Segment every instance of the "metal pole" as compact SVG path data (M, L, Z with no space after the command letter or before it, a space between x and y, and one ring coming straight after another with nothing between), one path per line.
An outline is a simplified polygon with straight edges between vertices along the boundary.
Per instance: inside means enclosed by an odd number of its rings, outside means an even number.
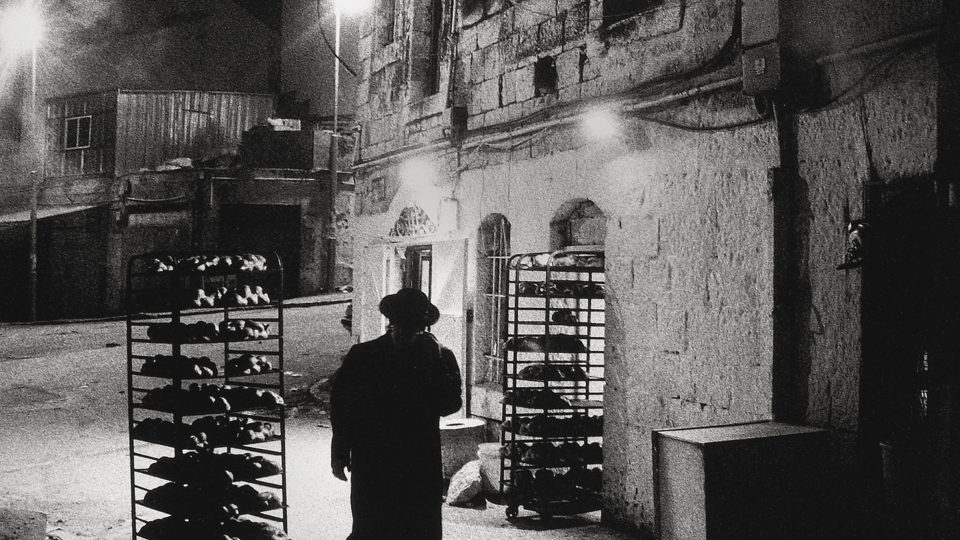
M341 9L335 5L334 10L335 14L334 65L334 82L333 121L330 154L330 169L329 221L327 258L327 290L332 291L336 284L335 272L336 264L336 236L335 232L336 222L336 197L339 183L338 172L339 152L338 129L340 76Z
M334 48L335 52L334 65L334 90L333 113L333 132L336 137L338 129L339 95L340 64L339 60L340 54L341 28L341 16L340 9L335 6L335 35ZM335 171L335 166L330 169ZM336 145L333 149L337 149ZM337 163L334 160L334 165Z
M30 216L29 274L29 292L29 320L34 322L37 318L37 221L39 190L39 178L40 170L38 161L39 157L39 141L37 133L37 87L36 83L37 67L37 49L34 45L31 56L31 92L29 132L31 193Z

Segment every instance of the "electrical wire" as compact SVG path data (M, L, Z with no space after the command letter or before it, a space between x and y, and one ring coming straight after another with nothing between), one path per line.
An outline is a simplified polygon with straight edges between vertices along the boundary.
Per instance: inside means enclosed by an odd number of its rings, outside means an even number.
M920 46L924 46L924 42L914 42L916 43L906 45L895 52L878 61L865 70L861 75L848 86L816 106L802 109L799 112L808 112L825 109L835 104L842 103L847 96L851 94L882 69L885 75L888 74L887 70L892 67L893 63L900 58ZM868 92L872 87L865 90L860 94Z
M612 100L628 98L636 99L672 93L685 86L689 86L691 79L702 76L714 71L720 67L730 64L735 57L741 36L740 30L742 14L741 1L736 1L731 24L730 34L714 55L707 60L683 72L668 74L661 77L645 81L637 86L605 97L605 99ZM497 127L508 130L520 124L539 120L556 113L554 109L546 108L534 112L522 118L506 122ZM577 102L572 102L565 105L575 105L584 102L582 98Z
M758 125L768 121L772 118L770 114L766 114L759 117L752 119L715 125L700 125L684 124L662 119L655 116L647 115L636 115L636 117L642 120L667 127L690 132L713 132L726 131Z
M476 163L481 151L510 152L516 151L522 147L532 143L536 140L544 137L552 128L550 125L544 128L520 141L508 144L488 143L482 143L474 147L471 152L465 159L461 159L461 164L454 172L459 174L469 169ZM459 176L454 188L455 191L459 186L460 178Z
M628 90L628 94L637 95L638 92L648 91L659 84L667 84L658 88L653 92L658 94L671 93L681 86L687 84L690 79L710 73L732 62L736 57L741 40L742 14L742 1L736 0L734 7L734 12L732 17L730 34L723 44L711 58L679 74L672 74L661 77L660 80L655 79L644 82L641 86Z
M320 0L316 0L316 5L318 28L320 35L326 46L334 57L349 73L355 77L359 77L357 73L336 51L334 46L330 42L328 36L327 36L323 27L321 4Z
M619 22L627 18L656 10L662 7L663 1L661 0L655 5L650 5L645 8L614 13L607 13L601 17L588 17L582 20L589 21L606 21L612 18ZM555 8L555 13L553 14L526 7L521 0L508 0L508 4L512 7L518 9L534 14L550 18L557 17L565 12L569 12L569 10L560 11L559 6ZM685 2L686 6L702 3L703 0L697 0L692 2Z
M179 195L179 196L157 199L151 199L132 197L122 197L123 200L127 202L132 202L148 204L159 204L183 201L187 199L187 195Z
M537 132L518 142L510 144L484 143L478 145L478 148L488 148L497 151L513 151L546 135L546 133L550 131L551 127L547 126Z

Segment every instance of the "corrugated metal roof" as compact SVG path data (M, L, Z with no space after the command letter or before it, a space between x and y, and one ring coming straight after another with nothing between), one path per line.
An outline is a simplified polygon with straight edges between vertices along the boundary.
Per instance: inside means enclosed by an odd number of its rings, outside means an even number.
M37 220L75 212L78 212L94 208L94 205L79 205L75 206L62 206L42 207L37 210ZM0 214L0 224L27 222L30 220L30 210L23 210L10 213Z
M153 169L169 159L184 157L197 159L237 152L242 133L274 114L275 100L273 95L228 92L141 90L113 90L46 99L48 163L47 176L69 176L81 174L104 174L119 176L144 169ZM66 118L88 114L93 116L90 148L66 151L62 149L63 125Z
M274 100L271 95L191 91L173 92L121 91L118 98L115 172L119 175L145 168L151 169L169 159L180 157L199 158L237 151L242 133L273 114Z

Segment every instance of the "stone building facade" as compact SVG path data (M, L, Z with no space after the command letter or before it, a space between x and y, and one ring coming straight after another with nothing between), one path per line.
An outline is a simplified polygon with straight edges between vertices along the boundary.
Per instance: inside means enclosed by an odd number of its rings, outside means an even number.
M362 341L377 336L384 327L376 306L380 297L409 282L411 263L442 314L434 331L456 351L467 380L467 414L499 420L498 361L489 353L498 333L487 318L490 246L507 253L539 252L573 244L604 244L607 276L605 425L604 430L604 518L610 522L647 530L654 525L651 430L776 419L832 429L846 471L866 470L883 419L871 406L877 397L867 363L864 318L870 317L861 268L837 266L848 257L847 224L867 214L870 186L929 185L942 196L956 167L946 156L955 143L951 119L957 100L947 75L957 17L937 0L901 1L615 0L463 0L385 0L361 28L357 114L362 130L356 181L354 328Z

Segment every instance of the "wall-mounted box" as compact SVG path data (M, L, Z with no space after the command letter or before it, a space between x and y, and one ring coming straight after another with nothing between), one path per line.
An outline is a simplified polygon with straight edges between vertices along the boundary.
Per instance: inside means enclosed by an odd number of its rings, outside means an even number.
M815 428L770 422L653 431L654 489L656 526L659 540L811 540L823 537L821 528L830 512L828 471L830 442L826 431Z
M742 70L743 92L748 95L757 95L777 91L781 85L781 52L779 42L775 41L762 45L744 49L742 55Z

